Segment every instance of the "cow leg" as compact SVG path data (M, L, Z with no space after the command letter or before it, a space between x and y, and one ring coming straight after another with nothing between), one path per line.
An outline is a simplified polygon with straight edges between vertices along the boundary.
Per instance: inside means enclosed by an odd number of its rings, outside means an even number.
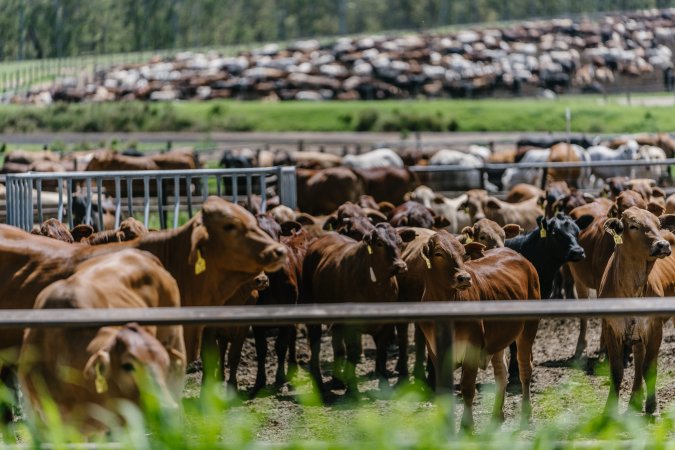
M225 340L218 337L217 331L211 328L204 328L201 344L202 374L201 388L203 393L208 384L214 384L222 379L222 374L224 369L222 363L218 357L219 346L226 346L227 344Z
M390 325L384 325L375 336L376 352L376 361L375 374L378 379L378 385L379 389L389 388L386 368L387 356L387 348L393 334L394 326Z
M474 425L473 416L473 402L475 394L475 386L478 370L478 368L474 361L469 361L465 360L462 365L462 370L460 382L460 390L462 395L464 406L464 410L462 415L461 424L462 428L469 431L473 430Z
M257 368L256 379L251 394L254 395L266 387L267 383L266 370L267 346L266 333L266 329L262 327L253 327L256 353Z
M644 342L638 341L633 343L632 348L635 366L635 372L629 405L637 411L641 412L644 398L643 389L645 350Z
M344 374L346 365L345 360L346 351L345 348L345 338L347 333L344 327L346 326L334 324L331 329L331 341L334 355L333 364L333 371L330 386L333 389L341 389L345 388L345 381L346 375Z
M524 323L523 330L516 340L517 344L517 358L520 376L522 391L522 404L521 421L525 423L529 422L532 411L530 395L530 390L533 368L533 362L532 349L539 323L537 319L536 321L528 321Z
M409 323L397 324L396 329L398 348L398 357L397 368L398 376L397 385L408 381L408 335Z
M495 377L496 387L495 402L492 417L495 422L502 423L505 419L503 410L507 384L508 376L504 350L501 350L491 356L491 360Z
M646 385L646 394L645 413L651 415L655 413L657 408L656 393L657 365L657 359L662 340L662 325L659 319L659 323L653 325L650 330L649 337L646 343L646 348L643 373Z
M623 353L623 344L622 340L618 335L616 337L603 319L603 328L610 367L610 389L604 412L607 414L616 412L618 405L618 400L620 389L624 374Z
M413 376L416 383L425 379L425 371L424 362L426 355L426 343L424 335L421 329L417 323L414 326L415 354L415 360L413 372Z
M235 334L234 338L231 341L229 346L227 362L228 366L228 385L232 387L234 392L238 392L238 380L237 373L241 358L242 350L248 327L241 327Z
M184 389L186 365L185 354L186 351L183 336L183 326L164 326L157 328L157 338L167 350L170 360L170 372L168 382L168 387L174 398L178 402L181 398L183 389Z
M5 388L9 390L11 394L11 401L7 401L5 400L0 402L0 414L2 414L3 422L5 425L13 423L14 415L14 409L19 405L18 390L19 389L16 371L14 367L7 365L3 365L0 369L0 380L5 387Z
M574 356L574 359L580 359L583 355L586 349L587 345L586 335L587 333L587 327L588 321L584 318L579 319L580 328ZM575 285L578 300L579 299L589 299L589 294L588 290L586 287L579 284Z
M285 369L286 363L286 357L288 349L288 345L289 335L287 327L280 327L279 329L277 338L275 344L275 349L277 356L277 368L275 376L275 387L280 388L286 382L286 373Z
M321 333L321 325L307 325L308 335L308 339L310 346L310 373L314 380L318 389L323 392L324 388L320 364L320 355Z
M357 329L348 329L344 331L344 341L346 345L347 361L345 362L343 371L346 388L345 395L354 399L358 399L360 395L358 387L356 372L356 367L361 358L362 345L361 344L361 332Z
M296 350L297 330L296 326L288 327L288 368L287 379L292 380L297 373L298 367L297 354Z

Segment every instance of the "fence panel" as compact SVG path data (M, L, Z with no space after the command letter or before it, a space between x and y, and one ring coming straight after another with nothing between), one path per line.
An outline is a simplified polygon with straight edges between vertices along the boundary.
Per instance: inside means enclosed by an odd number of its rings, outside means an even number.
M296 207L295 167L268 167L251 169L218 169L162 171L84 172L7 174L6 181L7 223L30 231L35 223L52 217L65 222L71 227L79 223L85 223L103 229L112 225L117 228L122 218L136 215L147 227L153 217L157 218L159 228L177 227L183 218L190 218L209 195L218 195L235 203L239 203L265 211L267 199L272 195L278 195L281 203L292 208Z

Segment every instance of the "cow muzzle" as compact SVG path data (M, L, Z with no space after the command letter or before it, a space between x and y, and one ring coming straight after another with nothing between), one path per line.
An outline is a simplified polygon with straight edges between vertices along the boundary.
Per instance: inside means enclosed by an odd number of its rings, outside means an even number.
M669 256L671 253L671 247L668 241L664 240L659 240L653 244L650 250L650 256L658 258L663 258Z
M463 290L468 288L471 287L472 282L472 278L471 277L468 273L464 272L460 272L454 277L455 281L455 288L459 290Z
M567 258L567 260L573 262L577 262L583 260L585 257L585 252L583 248L579 246L575 247L573 247L569 252Z
M407 265L404 261L400 260L395 262L394 263L392 270L392 275L401 275L406 273L408 269Z
M288 253L286 247L282 245L276 245L271 248L263 252L261 256L262 261L261 261L264 266L265 270L270 272L278 270L282 266L286 260L287 254Z

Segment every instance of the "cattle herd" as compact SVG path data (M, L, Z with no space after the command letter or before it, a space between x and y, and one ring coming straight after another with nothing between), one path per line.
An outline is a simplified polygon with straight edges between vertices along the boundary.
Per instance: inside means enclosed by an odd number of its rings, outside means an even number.
M209 99L220 98L281 100L348 100L425 97L467 97L493 95L533 95L545 90L556 92L623 92L627 90L671 90L674 83L672 61L674 17L672 8L606 16L597 20L584 19L577 21L566 19L527 22L491 28L479 28L450 32L393 36L378 35L338 39L330 43L310 40L295 42L284 48L274 44L233 56L224 56L215 52L203 53L184 52L164 59L158 57L147 63L119 65L98 72L92 80L65 79L53 87L32 92L28 97L14 100L48 103L54 100L77 102L81 101Z
M524 140L508 154L474 146L467 152L447 150L400 153L385 149L345 157L319 152L270 155L296 164L298 209L294 210L269 197L266 211L257 203L235 204L216 196L208 197L197 214L174 230L150 230L130 216L114 231L108 222L95 227L81 223L71 229L51 218L29 232L0 224L0 309L94 308L148 308L170 306L271 305L359 302L399 302L572 299L659 296L675 296L675 234L675 202L657 183L670 183L666 170L654 178L620 173L592 173L599 191L585 190L579 169L548 170L544 189L528 181L506 186L502 199L485 189L466 186L465 191L449 196L422 183L449 183L455 191L464 173L429 174L412 171L406 161L426 166L453 153L493 160L526 160L531 153L554 155L556 161L598 160L593 155L637 154L646 145L671 157L674 148L668 135L640 135L599 143L565 143ZM119 397L139 404L142 392L153 384L166 408L179 405L187 367L202 356L203 383L224 381L226 355L229 385L237 386L237 368L249 327L127 326L73 330L54 329L0 330L1 378L6 385L23 391L32 411L43 418L45 396L53 399L65 420L80 423L88 433L104 430L99 408L115 410ZM355 367L362 361L362 334L372 335L376 346L375 371L381 387L388 387L386 367L389 346L398 346L398 382L424 381L433 386L448 380L438 380L439 355L445 354L435 338L439 328L430 323L414 323L415 362L409 367L409 325L375 324L302 327L310 347L309 374L321 394L344 390L344 396L359 397ZM522 417L531 415L530 394L538 320L516 321L470 321L454 324L454 361L461 370L460 388L464 403L462 425L471 428L477 371L491 363L497 387L493 417L501 421L508 378L522 385ZM606 409L616 409L627 349L634 355L635 375L630 404L651 414L656 410L656 364L665 318L603 319L601 345L611 366L611 384ZM274 385L280 388L301 365L296 354L297 326L253 327L258 368L253 394L268 386L266 375L267 338L274 335L277 363ZM196 157L185 150L145 158L101 151L72 157L91 164L118 161L104 170L121 170L120 161L155 168L176 160L194 169ZM266 154L232 150L223 156L225 164L265 164ZM330 329L334 360L329 380L322 374L321 335ZM586 346L584 321L576 348L569 355L583 356ZM3 411L9 420L13 409L7 405ZM54 156L47 152L38 155L45 161Z

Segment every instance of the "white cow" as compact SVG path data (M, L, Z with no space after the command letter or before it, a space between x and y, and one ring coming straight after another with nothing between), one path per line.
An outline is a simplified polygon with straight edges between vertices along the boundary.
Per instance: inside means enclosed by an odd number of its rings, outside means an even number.
M502 177L503 190L507 191L514 187L516 184L525 183L540 186L541 184L542 169L523 169L515 167L517 168L512 168L506 169ZM550 149L533 149L526 152L522 159L519 162L519 164L530 163L545 163L548 159L550 153Z
M437 190L463 190L475 188L481 188L481 171L477 170L466 170L462 171L441 173L430 172L429 181ZM457 150L443 149L435 153L430 159L428 163L429 166L461 166L469 168L476 167L476 168L483 167L484 161L482 158L474 154ZM490 191L497 191L496 187L487 181L487 174L484 174L485 188Z
M638 154L639 146L635 140L631 140L616 149L612 149L604 146L592 146L587 149L592 161L614 162L615 161L631 161L636 159ZM592 171L598 181L602 181L607 178L619 176L625 176L633 178L632 172L635 168L628 166L621 167L611 166L609 167L593 167Z
M407 199L420 203L433 211L435 215L445 217L449 220L450 224L446 229L451 232L457 234L466 226L472 226L471 218L467 212L459 209L459 206L467 200L466 194L463 194L458 197L451 199L435 192L427 186L418 186L415 190L408 194Z
M356 169L371 169L385 167L392 167L403 168L404 164L403 161L399 155L391 149L387 148L381 148L359 155L345 155L343 159L343 165L349 168Z
M636 166L634 171L633 178L644 178L653 179L658 181L663 176L668 174L668 166L662 165L654 165L652 166ZM659 147L647 145L643 145L638 149L637 159L641 161L661 161L667 159L664 150Z

